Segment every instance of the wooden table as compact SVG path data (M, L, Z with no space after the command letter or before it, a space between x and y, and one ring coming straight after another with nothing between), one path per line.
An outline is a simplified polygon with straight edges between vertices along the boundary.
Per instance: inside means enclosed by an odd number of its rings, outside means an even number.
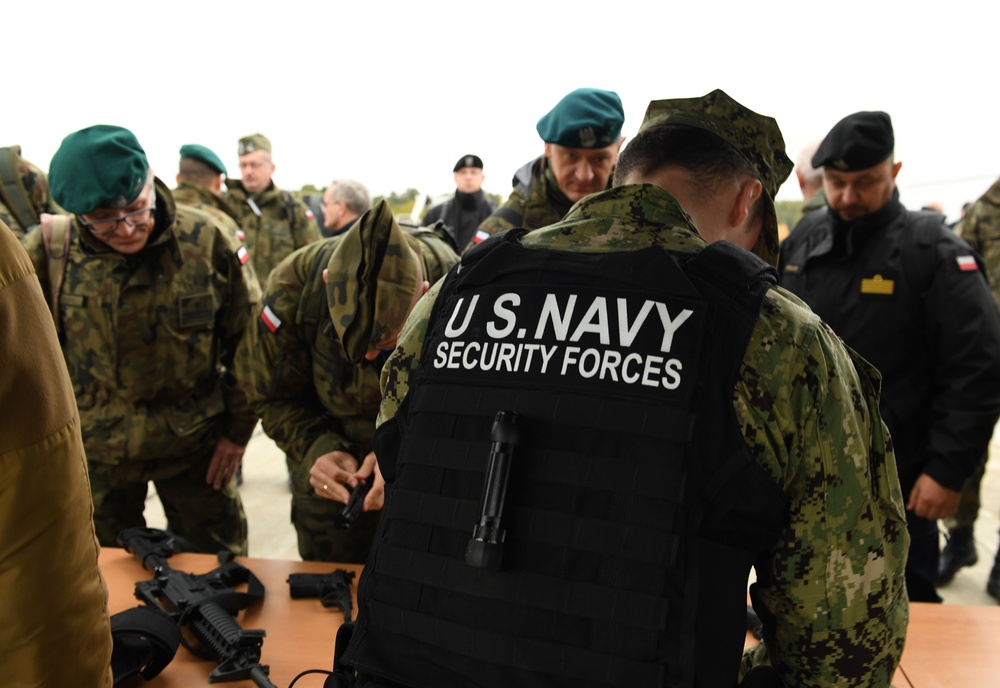
M266 590L264 603L239 613L237 620L243 629L262 629L266 632L261 653L261 663L270 666L270 680L280 688L286 688L295 676L306 669L332 669L336 630L344 619L339 609L323 607L318 599L291 599L287 579L290 573L329 573L337 567L360 574L361 565L284 561L238 557L237 561L247 567L263 584ZM113 614L141 604L134 596L134 583L152 577L132 555L119 548L103 548L99 562L109 587L109 610ZM216 666L213 662L197 658L181 646L173 660L155 680L143 684L153 688L189 688L208 685L208 674ZM219 564L214 556L201 554L176 554L168 560L172 568L189 573L207 573ZM308 675L299 680L294 688L321 688L326 676ZM214 684L237 688L254 687L251 680ZM355 612L357 608L355 591L357 575L352 584Z
M925 603L910 603L910 620L905 648L895 683L896 688L972 688L1000 686L1000 606L948 605Z
M972 606L911 603L910 621L904 653L893 683L895 688L975 688L1000 686L1000 606ZM270 666L270 680L281 688L285 688L298 673L307 669L331 669L336 631L344 618L339 610L322 607L318 599L291 600L286 580L291 572L328 573L338 567L361 574L359 565L238 558L265 586L266 596L263 604L240 613L237 620L244 629L265 629L266 635L262 648L261 662ZM152 577L133 556L118 548L106 548L101 551L100 564L109 586L109 607L112 614L140 604L134 596L134 583ZM186 688L208 685L208 674L216 664L195 657L181 646L175 658L157 678L147 684L152 688ZM218 565L214 556L199 554L178 554L169 559L171 567L188 573L206 573ZM295 688L320 688L326 678L320 675L309 675L299 680ZM224 684L240 688L254 686L249 680ZM755 642L748 633L748 642Z

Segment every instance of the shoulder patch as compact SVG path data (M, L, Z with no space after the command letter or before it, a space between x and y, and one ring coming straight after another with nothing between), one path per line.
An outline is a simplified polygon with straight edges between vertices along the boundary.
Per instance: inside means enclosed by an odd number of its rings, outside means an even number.
M314 219L314 214L311 209L307 208L306 208L305 212L305 216L310 219Z
M269 306L265 305L261 313L260 318L268 329L273 333L281 326L282 321L273 311Z
M968 271L973 272L978 270L978 266L973 256L969 255L965 255L963 256L958 256L956 259L957 264L960 271Z
M249 260L250 257L247 249L245 246L241 245L236 254L241 264L246 264Z
M477 244L487 239L491 236L490 233L484 230L477 230L477 231L472 240L473 244Z

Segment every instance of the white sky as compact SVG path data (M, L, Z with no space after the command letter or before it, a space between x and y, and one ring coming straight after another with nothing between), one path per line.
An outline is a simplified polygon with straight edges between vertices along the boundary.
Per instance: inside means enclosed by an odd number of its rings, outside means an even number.
M508 0L395 2L270 0L153 2L4 0L0 13L4 66L0 145L21 144L25 156L44 170L65 134L96 123L123 125L136 133L158 175L173 186L179 147L187 142L208 145L237 177L236 140L257 131L272 139L278 186L326 185L333 178L356 178L377 195L414 187L434 196L454 190L451 168L461 155L472 152L484 158L487 191L508 194L513 171L543 151L534 123L566 93L583 85L618 91L624 103L626 136L635 133L650 99L698 96L719 87L753 110L777 118L793 161L802 145L822 137L839 118L859 110L886 110L893 118L902 202L913 209L937 199L954 218L962 202L979 197L1000 174L1000 90L997 80L999 5L989 0L794 2L580 0L573 2ZM778 193L779 199L799 199L793 174Z

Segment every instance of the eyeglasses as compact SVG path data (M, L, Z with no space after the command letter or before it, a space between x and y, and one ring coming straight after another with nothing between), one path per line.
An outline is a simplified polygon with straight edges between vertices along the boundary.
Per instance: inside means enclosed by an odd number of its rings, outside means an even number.
M81 216L79 219L80 224L88 227L94 235L110 235L116 231L119 223L124 222L128 227L133 228L146 223L150 221L155 210L155 204L147 208L138 210L113 218L106 218L90 221L83 220Z

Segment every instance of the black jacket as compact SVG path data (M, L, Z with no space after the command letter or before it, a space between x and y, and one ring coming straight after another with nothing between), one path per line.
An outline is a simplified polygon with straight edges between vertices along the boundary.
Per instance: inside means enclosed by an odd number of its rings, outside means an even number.
M946 487L958 491L986 449L1000 410L1000 320L978 258L966 243L948 231L941 214L907 211L895 195L882 209L851 222L842 222L829 208L810 212L781 247L779 270L781 285L800 297L854 349L878 368L883 377L881 412L893 438L904 496L922 472Z

